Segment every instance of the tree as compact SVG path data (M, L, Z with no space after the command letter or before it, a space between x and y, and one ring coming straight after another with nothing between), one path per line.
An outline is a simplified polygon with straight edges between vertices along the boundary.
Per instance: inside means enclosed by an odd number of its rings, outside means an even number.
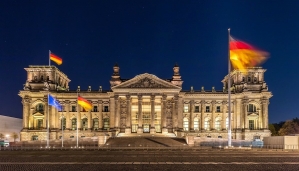
M14 143L16 139L19 138L18 134L14 132L13 131L12 136L14 140Z
M271 132L272 137L273 136L277 136L277 132L273 124L269 124L269 129Z
M286 121L281 128L278 133L280 133L278 134L282 136L286 135L295 134L299 134L299 127L297 123L290 120L288 121Z
M0 139L4 139L4 136L1 132L0 135Z

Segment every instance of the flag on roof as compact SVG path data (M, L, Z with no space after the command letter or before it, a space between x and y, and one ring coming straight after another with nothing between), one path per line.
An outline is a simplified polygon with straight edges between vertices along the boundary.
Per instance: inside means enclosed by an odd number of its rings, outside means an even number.
M238 69L242 69L246 70L246 68L251 67L255 67L260 65L264 62L265 62L268 57L269 54L267 52L260 50L245 42L233 39L234 38L230 37L229 47L230 51L230 60L232 64L233 68Z
M50 53L50 60L51 60L58 64L59 65L63 64L62 63L62 58L59 57L51 52Z

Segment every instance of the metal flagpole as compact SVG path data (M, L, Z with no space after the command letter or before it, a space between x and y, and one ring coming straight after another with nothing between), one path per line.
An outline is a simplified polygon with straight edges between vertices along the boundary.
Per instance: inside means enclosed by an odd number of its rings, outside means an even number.
M78 91L77 93L77 149L78 147L78 129L79 123L78 125L79 121L79 117L78 119L79 114L78 101Z
M50 58L51 52L49 49L49 67L51 63L51 62Z
M230 28L228 28L228 147L231 147L231 140L232 142L231 135L231 78L230 74L231 70L230 55Z
M63 123L64 119L63 121L64 118L62 105L61 107L62 111L61 109L62 113L61 121L62 135L62 148L63 146L63 140L64 142L63 135L64 137L63 132L63 128L64 130L63 126L64 122Z
M48 112L47 117L47 149L49 146L49 110L50 106L49 103L49 92L48 95L48 109L47 114Z

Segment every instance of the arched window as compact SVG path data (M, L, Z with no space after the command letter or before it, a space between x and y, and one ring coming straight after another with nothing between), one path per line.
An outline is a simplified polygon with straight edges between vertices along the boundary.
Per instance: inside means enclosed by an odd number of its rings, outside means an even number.
M88 122L87 118L83 118L82 121L82 128L83 130L87 130L88 128Z
M76 130L77 128L77 120L78 119L74 118L70 121L72 122L72 130Z
M194 118L194 130L198 131L199 129L199 119L198 118Z
M189 129L189 120L186 118L184 118L183 121L183 127L184 131L188 131Z
M252 104L248 104L247 107L247 112L256 112L256 106Z
M38 112L43 113L44 111L44 105L42 103L38 103L40 104L37 104L35 108L36 112Z
M210 130L210 118L205 118L204 122L204 126L205 130Z
M103 118L103 122L104 128L102 129L106 130L109 129L110 125L109 122L109 118L105 118L104 120Z
M215 129L219 131L220 129L221 131L221 118L219 117L218 116L215 120Z
M98 118L94 118L93 121L93 128L94 130L98 130L99 126L99 119Z

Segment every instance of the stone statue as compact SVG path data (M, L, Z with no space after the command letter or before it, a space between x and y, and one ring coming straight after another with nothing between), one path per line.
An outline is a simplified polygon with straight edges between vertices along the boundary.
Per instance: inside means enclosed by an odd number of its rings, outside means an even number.
M24 83L24 88L22 89L26 90L30 90L31 88L30 83L29 85L29 81L26 81L25 85Z
M44 90L49 90L50 86L48 82L46 80L44 83Z

